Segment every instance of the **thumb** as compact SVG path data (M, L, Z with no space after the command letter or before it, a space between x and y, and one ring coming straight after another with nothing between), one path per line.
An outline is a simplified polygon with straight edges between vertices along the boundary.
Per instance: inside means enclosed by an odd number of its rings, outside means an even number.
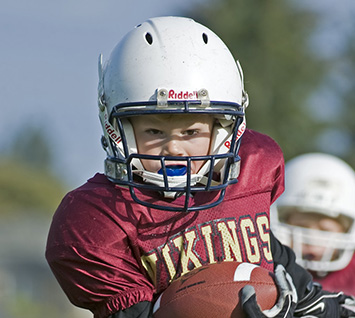
M256 301L256 296L254 287L250 285L246 285L246 286L242 288L241 293L242 305L244 308L244 304L249 301L252 297L254 297Z
M262 312L256 300L256 295L254 287L250 285L247 285L241 289L241 297L242 307L244 312L248 318L264 318L265 316Z

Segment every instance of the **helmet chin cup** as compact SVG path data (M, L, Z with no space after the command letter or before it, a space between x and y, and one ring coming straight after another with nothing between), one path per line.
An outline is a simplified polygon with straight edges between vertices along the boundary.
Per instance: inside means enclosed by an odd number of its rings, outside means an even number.
M152 208L169 211L180 212L188 212L208 209L221 203L224 197L226 187L231 184L236 183L239 172L240 157L234 158L233 152L225 154L191 157L170 157L133 154L130 155L127 163L121 163L115 158L105 159L105 174L114 183L129 187L133 200L142 205ZM191 161L196 160L200 161L204 160L212 166L214 161L224 159L227 173L222 180L214 180L215 175L212 169L205 175L191 173ZM132 165L129 163L138 159L157 160L162 163L164 169L159 173L150 172L145 170L131 169ZM141 198L147 193L151 193L151 191L158 192L166 199L175 199L180 196L185 196L185 200L180 204L156 203L150 200L145 200ZM196 206L190 200L197 192L215 192L214 198L206 203ZM187 166L176 165L177 169L173 169L168 165L164 166L167 160L182 161L187 162ZM184 175L179 175L169 176L168 169L184 172Z

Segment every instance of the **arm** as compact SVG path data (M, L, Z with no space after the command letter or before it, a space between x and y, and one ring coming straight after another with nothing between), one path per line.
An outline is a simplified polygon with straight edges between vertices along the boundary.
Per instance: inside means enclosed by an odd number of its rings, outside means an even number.
M291 277L297 291L298 299L302 299L308 291L307 288L312 281L312 277L310 273L305 269L296 263L295 255L292 249L286 246L281 244L275 237L271 231L270 235L271 243L271 249L273 257L275 263L275 267L280 264L284 267L286 271Z
M136 304L130 307L116 313L110 316L110 318L153 318L152 309L152 303L147 301L145 301Z
M341 293L331 293L323 290L321 286L313 282L310 273L295 263L295 257L293 251L276 240L271 232L272 242L272 250L275 261L275 276L280 295L278 301L272 309L263 311L262 312L257 303L254 289L250 286L244 287L242 291L242 302L243 308L248 318L291 318L295 317L306 318L325 318L329 317L336 318L355 318L355 299Z
M290 275L292 277L293 283L297 291L298 299L299 300L295 311L295 317L326 318L327 317L355 317L355 309L347 309L344 305L355 306L355 300L351 297L347 296L342 293L331 293L323 290L320 284L314 283L311 274L295 262L295 253L288 247L281 244L271 233L271 248L273 253L273 257L275 261L275 266L282 264Z
M98 317L107 317L111 314L133 306L138 303L153 300L154 287L146 275L134 251L134 247L123 226L123 221L118 222L111 209L107 208L101 202L95 202L96 198L101 199L98 195L81 191L67 196L60 205L53 219L48 238L46 252L46 258L52 270L63 290L72 303L79 307L88 309Z

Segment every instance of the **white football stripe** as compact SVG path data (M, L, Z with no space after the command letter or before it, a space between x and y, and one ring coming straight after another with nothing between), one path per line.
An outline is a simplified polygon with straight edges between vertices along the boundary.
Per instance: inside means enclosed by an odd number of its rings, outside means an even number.
M258 267L258 266L253 264L247 263L241 263L236 269L234 275L234 281L249 281L251 276L251 274L254 268Z
M154 313L160 308L160 304L162 296L162 294L161 294L155 303L153 307L153 313Z

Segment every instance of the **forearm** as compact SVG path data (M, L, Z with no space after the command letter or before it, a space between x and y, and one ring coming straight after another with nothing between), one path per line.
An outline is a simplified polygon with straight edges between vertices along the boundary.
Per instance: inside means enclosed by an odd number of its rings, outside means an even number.
M152 310L152 303L148 301L144 301L136 304L130 307L116 313L110 316L110 318L151 318L153 317Z
M296 263L296 258L294 253L291 248L281 244L275 237L271 231L271 248L275 264L275 268L279 264L283 265L288 273L292 278L297 291L298 299L302 299L308 292L307 287L312 280L311 274L305 269Z

